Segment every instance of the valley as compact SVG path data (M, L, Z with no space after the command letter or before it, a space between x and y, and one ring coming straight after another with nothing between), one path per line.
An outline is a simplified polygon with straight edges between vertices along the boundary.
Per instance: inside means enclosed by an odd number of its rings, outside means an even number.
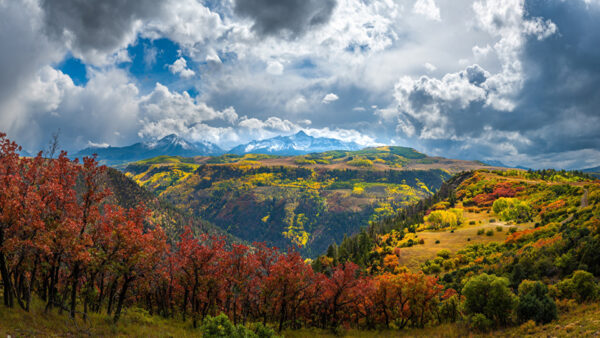
M401 208L433 194L452 173L485 167L480 163L429 157L410 148L394 147L380 147L353 151L331 151L298 156L283 156L260 154L232 155L187 158L164 156L131 163L121 168L126 174L145 188L168 200L180 209L190 210L197 216L213 223L230 233L249 242L262 241L283 249L297 245L304 256L313 257L321 253L333 242L341 243L344 235L351 235L370 224L392 216Z

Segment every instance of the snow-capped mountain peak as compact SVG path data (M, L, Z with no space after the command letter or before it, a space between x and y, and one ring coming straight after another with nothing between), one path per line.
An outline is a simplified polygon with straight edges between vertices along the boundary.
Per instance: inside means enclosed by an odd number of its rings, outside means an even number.
M303 131L299 131L298 133L287 136L278 136L267 139L253 141L246 144L235 147L230 152L235 154L258 153L280 155L296 155L333 150L356 150L361 149L359 145L353 142L345 142L337 139L320 137L315 137L308 135Z

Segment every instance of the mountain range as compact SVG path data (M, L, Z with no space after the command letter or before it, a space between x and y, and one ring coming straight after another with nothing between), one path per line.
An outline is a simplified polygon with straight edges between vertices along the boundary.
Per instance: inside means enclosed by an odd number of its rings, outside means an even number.
M281 136L260 140L256 140L235 147L229 151L225 151L215 144L207 141L197 142L190 142L174 134L166 136L158 140L146 142L139 142L132 145L121 147L89 147L81 150L73 155L74 159L97 154L100 163L108 165L117 165L165 155L172 156L192 157L199 156L214 156L229 153L240 155L251 153L286 156L290 156L335 150L344 150L349 151L361 149L359 145L353 142L346 142L331 138L308 136L303 130L291 136Z

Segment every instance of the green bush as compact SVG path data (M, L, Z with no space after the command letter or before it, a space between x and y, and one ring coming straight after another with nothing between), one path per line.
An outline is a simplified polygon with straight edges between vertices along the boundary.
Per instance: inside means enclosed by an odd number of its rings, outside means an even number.
M439 306L439 310L441 321L447 321L453 323L460 319L461 314L460 311L460 300L457 294L452 296L447 299L442 300Z
M439 244L440 242L441 241L437 240L436 239L435 244Z
M482 325L487 323L484 318L491 320L496 325L505 325L508 323L516 303L516 297L509 287L509 281L507 278L490 275L483 273L468 280L461 293L465 296L464 307L467 314L472 315L480 314L484 317L478 316L478 323Z
M450 257L451 253L449 250L445 249L444 249L437 252L437 256L441 257L442 258L446 259Z
M523 201L513 198L506 198L502 197L494 201L492 208L495 214L499 215L503 220L508 221L512 221L510 220L521 222L529 221L532 219L533 213L531 208L527 202Z
M491 229L487 231L486 232L486 236L492 236L494 235L494 231Z
M258 323L254 323L250 324L250 330L259 338L266 338L277 337L274 330L271 328L267 326L262 324L261 322L256 322Z
M469 225L475 225L476 223L476 221L472 220L470 222L469 220Z
M485 231L484 229L480 229L477 231L477 235L482 235L486 232Z
M508 231L509 233L510 234L514 233L518 231L518 228L516 227L510 227Z
M496 229L497 232L502 232L503 231L503 227L501 226L497 226Z
M208 316L204 319L203 323L199 330L202 332L202 337L213 338L229 337L236 338L250 338L259 337L254 332L242 325L234 325L225 314L221 313L220 315L214 317Z
M525 280L518 286L519 299L517 307L517 317L520 322L524 322L532 320L539 324L543 324L548 323L557 318L557 307L555 302L548 294L548 287L539 281L533 281Z
M492 328L493 324L493 322L484 315L480 313L475 314L469 318L469 325L471 329L481 332L487 332Z
M439 264L435 264L435 263L430 265L427 272L431 274L440 273L442 270L441 266Z
M578 270L574 272L572 277L563 280L556 285L559 291L561 298L569 298L576 299L580 303L596 300L598 297L598 287L592 274L586 271Z

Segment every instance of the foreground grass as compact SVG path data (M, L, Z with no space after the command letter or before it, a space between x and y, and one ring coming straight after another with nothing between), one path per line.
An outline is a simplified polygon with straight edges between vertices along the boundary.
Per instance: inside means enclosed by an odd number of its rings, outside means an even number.
M157 316L150 316L143 311L136 309L127 309L119 323L115 325L110 317L103 314L89 314L88 321L83 321L80 317L75 320L71 319L67 313L59 314L57 309L45 314L42 304L38 302L33 305L31 312L26 312L17 306L11 310L0 304L0 337L45 336L100 336L123 337L192 337L200 335L199 331L192 328L190 322L184 323L174 320L167 320Z
M201 336L200 330L192 328L190 322L185 323L175 320L169 320L156 316L151 316L139 309L128 309L118 324L113 324L111 318L102 314L91 314L87 321L70 319L67 313L59 314L55 311L44 313L42 304L37 302L30 313L17 308L9 310L0 304L0 337L59 336L99 336L122 337L196 337ZM600 305L596 303L579 306L566 313L561 314L558 320L548 324L536 326L532 323L527 323L522 325L483 334L470 331L462 324L446 324L419 329L389 330L380 331L350 330L341 332L338 336L351 337L433 337L484 337L488 336L501 337L578 337L600 336ZM283 337L297 338L304 337L336 337L331 331L316 329L302 329L300 330L287 330L281 333Z

